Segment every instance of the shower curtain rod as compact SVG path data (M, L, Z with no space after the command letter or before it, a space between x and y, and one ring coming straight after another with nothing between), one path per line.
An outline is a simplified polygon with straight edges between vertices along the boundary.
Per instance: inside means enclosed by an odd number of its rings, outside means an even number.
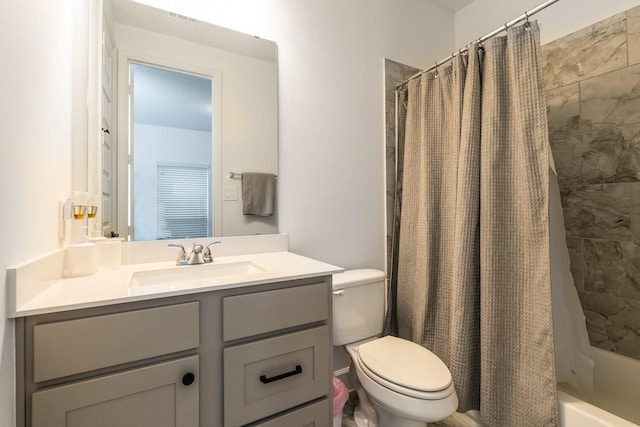
M520 22L524 20L528 21L530 17L559 1L560 0L548 0L543 3L528 11L511 21L506 23L500 27L473 42L481 43L497 35ZM422 70L411 76L401 83L396 86L396 91L400 89L410 81L422 75L423 74L433 70L454 58L455 56L468 52L470 44L469 44L464 47L454 52L447 57L437 62L432 66L426 69Z

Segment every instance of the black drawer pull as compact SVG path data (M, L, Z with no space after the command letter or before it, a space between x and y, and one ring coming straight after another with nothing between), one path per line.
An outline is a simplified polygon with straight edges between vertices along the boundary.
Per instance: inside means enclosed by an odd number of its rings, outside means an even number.
M264 384L265 384L280 380L302 373L302 366L298 364L293 371L288 372L269 378L268 379L265 374L260 376L260 381Z

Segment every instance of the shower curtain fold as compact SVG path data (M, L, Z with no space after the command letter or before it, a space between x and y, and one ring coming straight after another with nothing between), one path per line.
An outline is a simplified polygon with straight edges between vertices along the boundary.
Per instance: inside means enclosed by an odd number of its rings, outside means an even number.
M467 56L458 55L445 67L408 82L400 224L398 233L397 268L392 274L387 331L422 344L440 357L451 371L460 402L459 411L479 410L484 423L490 426L552 426L558 424L554 361L549 260L548 204L548 138L537 23L510 29L505 37L490 39L482 48L472 45Z
M481 346L481 413L494 425L520 425L524 419L536 426L557 425L557 404L553 336L549 250L548 183L548 131L538 31L522 26L508 32L507 38L495 38L486 42L483 87L483 96L481 207Z

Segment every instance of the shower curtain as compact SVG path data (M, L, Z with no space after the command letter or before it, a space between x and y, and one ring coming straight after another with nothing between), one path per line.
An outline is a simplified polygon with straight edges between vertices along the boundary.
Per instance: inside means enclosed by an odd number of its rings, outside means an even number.
M538 27L533 23L508 29L506 37L497 37L484 42L484 46L470 45L468 55L457 55L448 65L408 82L403 156L399 234L395 240L387 331L422 344L440 357L450 369L460 401L458 411L479 410L484 424L496 427L558 425L550 280L548 196L548 137Z

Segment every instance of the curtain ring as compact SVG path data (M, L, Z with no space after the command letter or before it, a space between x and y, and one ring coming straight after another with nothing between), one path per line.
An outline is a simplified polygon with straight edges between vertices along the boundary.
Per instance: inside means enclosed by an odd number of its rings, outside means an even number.
M528 12L523 13L525 14L526 21L525 24L524 23L526 29L529 29L531 26L529 19L529 16Z
M438 78L439 77L438 64L438 63L437 60L434 67L435 69L434 77Z

